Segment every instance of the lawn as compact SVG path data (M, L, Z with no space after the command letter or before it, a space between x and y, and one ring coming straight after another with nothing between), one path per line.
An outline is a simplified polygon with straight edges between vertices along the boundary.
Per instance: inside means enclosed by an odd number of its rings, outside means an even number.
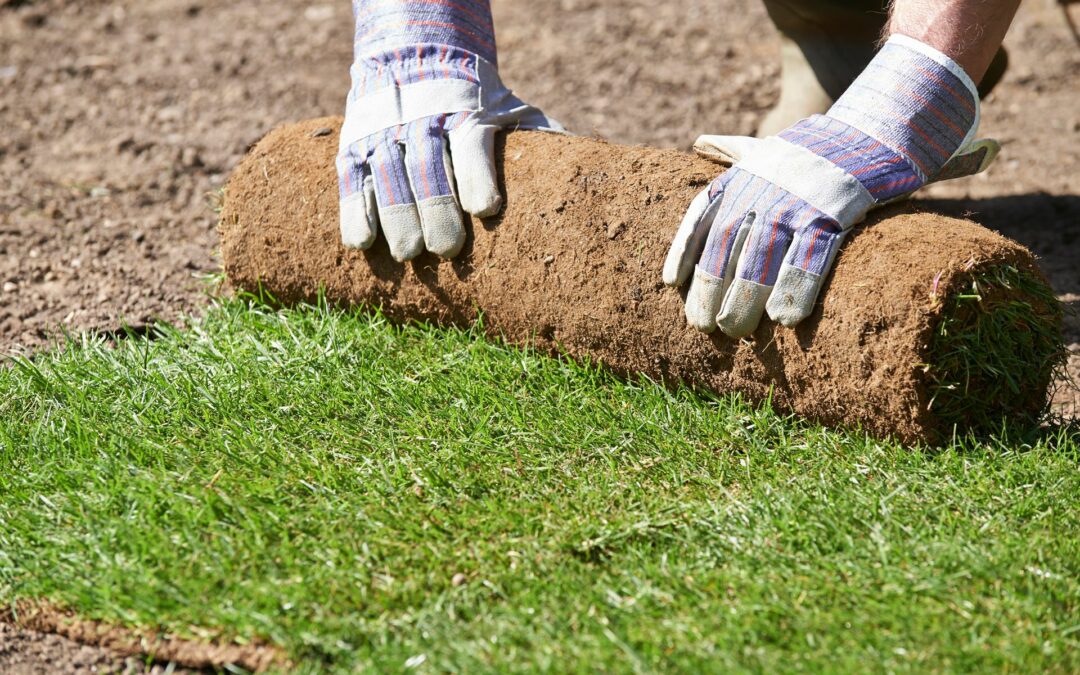
M0 370L0 602L46 597L91 618L165 628L186 636L263 637L283 646L305 671L363 669L438 671L1075 671L1080 668L1080 438L1075 429L1008 430L1009 440L960 440L943 449L912 448L807 424L730 397L717 398L644 380L621 380L595 367L482 340L476 332L392 325L377 315L310 307L278 311L243 300L226 300L191 324L109 344L87 337Z

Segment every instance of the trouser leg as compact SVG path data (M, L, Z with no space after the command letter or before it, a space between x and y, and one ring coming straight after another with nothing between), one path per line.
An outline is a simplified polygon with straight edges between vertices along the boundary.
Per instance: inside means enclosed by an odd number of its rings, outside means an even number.
M758 136L771 135L812 114L824 113L862 71L873 57L888 20L888 0L764 0L766 10L781 35L781 88L779 102L765 117L759 127ZM1006 51L1000 49L978 88L984 98L1003 75L1008 61Z

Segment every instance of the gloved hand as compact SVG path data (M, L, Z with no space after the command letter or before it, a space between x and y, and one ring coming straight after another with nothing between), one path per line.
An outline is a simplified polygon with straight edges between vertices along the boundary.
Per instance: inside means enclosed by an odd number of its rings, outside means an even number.
M495 215L503 204L496 180L494 141L496 130L507 128L562 130L559 125L513 95L500 81L496 68L496 49L488 0L425 1L421 0L353 0L356 28L352 81L337 161L340 189L340 224L343 245L364 249L371 246L381 225L393 257L400 262L416 257L425 249L449 258L459 253L466 238L461 209L480 217Z
M734 165L693 200L675 237L664 266L663 281L670 286L681 285L694 273L684 307L688 323L707 333L718 327L730 337L744 337L754 331L766 310L772 319L790 327L809 316L844 237L872 208L906 196L928 182L984 171L996 155L999 145L991 140L971 142L978 125L979 101L975 85L959 65L932 47L903 36L893 36L826 115L814 115L769 138L702 136L694 147L702 154Z

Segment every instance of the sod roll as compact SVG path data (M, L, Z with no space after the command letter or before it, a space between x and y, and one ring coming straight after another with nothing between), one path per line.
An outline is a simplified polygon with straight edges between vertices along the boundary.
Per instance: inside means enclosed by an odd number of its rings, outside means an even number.
M690 199L720 170L716 165L682 152L615 145L593 139L528 132L511 133L499 140L499 155L507 205L498 217L474 222L462 255L448 262L427 254L405 265L393 261L381 237L369 251L347 250L339 242L337 185L334 164L340 118L324 118L276 129L259 142L233 173L226 187L220 230L225 272L235 288L268 292L280 303L317 300L321 291L334 304L379 307L391 320L428 320L448 325L469 326L482 312L484 332L509 341L600 362L621 374L643 373L671 384L682 382L721 393L736 392L829 425L856 426L906 442L940 442L956 430L993 430L1004 419L1034 420L1046 407L1048 386L1061 352L1060 309L1028 249L971 222L897 208L875 214L848 238L814 315L792 330L766 320L749 339L733 340L719 333L706 336L687 326L683 314L684 291L663 286L660 275L668 244Z

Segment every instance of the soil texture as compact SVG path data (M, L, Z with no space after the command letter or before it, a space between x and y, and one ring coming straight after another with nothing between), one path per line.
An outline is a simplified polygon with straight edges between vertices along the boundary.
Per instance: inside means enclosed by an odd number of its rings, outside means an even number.
M131 656L125 657L111 650L92 644L85 644L52 632L39 632L0 622L0 671L8 675L53 675L60 673L75 675L194 675L197 671L177 666L173 663L148 662L145 658Z

